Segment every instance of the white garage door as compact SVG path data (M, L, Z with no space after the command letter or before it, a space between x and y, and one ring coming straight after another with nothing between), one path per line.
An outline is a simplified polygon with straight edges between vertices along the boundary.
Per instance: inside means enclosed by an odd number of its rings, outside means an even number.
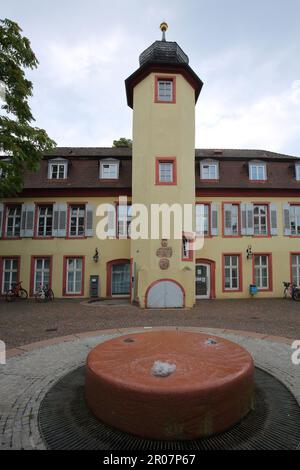
M151 287L148 292L147 301L147 308L179 308L184 306L183 292L181 288L174 282L170 281L160 281Z

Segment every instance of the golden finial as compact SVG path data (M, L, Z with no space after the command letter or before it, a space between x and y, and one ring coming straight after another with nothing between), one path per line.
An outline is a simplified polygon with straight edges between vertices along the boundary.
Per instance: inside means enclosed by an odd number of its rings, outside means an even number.
M163 22L160 24L160 28L162 32L162 41L166 41L165 32L166 32L168 28L168 24L166 22Z

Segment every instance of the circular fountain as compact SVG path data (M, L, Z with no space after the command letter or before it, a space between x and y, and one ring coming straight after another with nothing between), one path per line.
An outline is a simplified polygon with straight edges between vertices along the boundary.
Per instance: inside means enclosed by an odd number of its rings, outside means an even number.
M181 331L152 331L119 337L98 345L89 353L86 364L85 397L88 407L100 421L120 430L144 438L166 440L190 440L222 432L228 429L245 417L253 406L254 382L254 365L251 355L242 347L230 341L217 337L212 337L205 334Z

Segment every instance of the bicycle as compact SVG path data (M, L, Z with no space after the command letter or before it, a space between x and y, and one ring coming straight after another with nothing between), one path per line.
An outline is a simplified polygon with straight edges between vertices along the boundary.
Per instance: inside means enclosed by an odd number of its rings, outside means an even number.
M283 296L285 298L291 297L292 299L296 301L300 301L300 288L296 286L296 285L289 282L283 282L284 289Z
M28 297L28 293L26 289L22 288L22 281L18 282L11 285L11 289L9 289L6 293L6 301L11 302L9 301L13 301L17 299L26 300Z
M52 289L47 286L49 285L42 286L44 285L40 284L39 288L35 295L35 300L38 301L53 301L54 299L54 294Z

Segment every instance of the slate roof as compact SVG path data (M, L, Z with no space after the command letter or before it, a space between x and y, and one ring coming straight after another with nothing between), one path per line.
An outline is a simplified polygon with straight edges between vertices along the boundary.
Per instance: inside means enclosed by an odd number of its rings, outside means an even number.
M189 59L188 57L176 42L166 41L156 41L144 51L141 54L139 58L140 66L142 66L148 63L157 63L176 64L180 63L189 64Z

